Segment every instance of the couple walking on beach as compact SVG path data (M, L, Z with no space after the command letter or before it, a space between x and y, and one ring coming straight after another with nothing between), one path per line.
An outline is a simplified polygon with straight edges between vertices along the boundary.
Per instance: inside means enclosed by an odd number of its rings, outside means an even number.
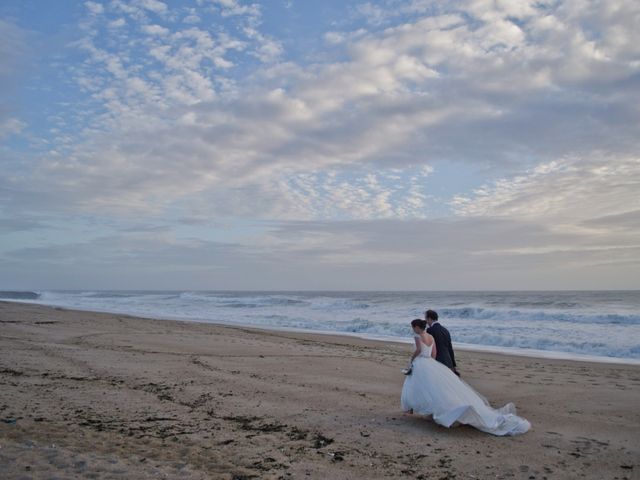
M429 309L425 314L425 319L416 319L411 322L416 346L408 369L403 370L406 376L401 395L402 408L406 412L432 416L435 422L448 428L455 423L467 424L485 432L496 435L517 435L529 430L530 424L527 420L516 415L515 407L512 402L499 409L492 408L486 399L461 379L456 367L455 357L448 330L438 322L438 313Z

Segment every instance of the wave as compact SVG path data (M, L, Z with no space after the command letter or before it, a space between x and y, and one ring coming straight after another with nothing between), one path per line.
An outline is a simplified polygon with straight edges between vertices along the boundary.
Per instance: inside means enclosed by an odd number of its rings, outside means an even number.
M517 326L498 328L494 331L479 333L475 328L462 329L450 328L455 341L468 345L525 350L537 350L616 358L640 359L640 345L630 343L593 340L597 337L592 333L586 332L574 336L550 335L544 330L533 333L531 329L524 331ZM242 319L255 326L278 328L293 328L305 330L354 334L365 337L381 337L391 339L409 338L409 330L406 324L376 321L363 318L357 318L347 321L319 321L311 322L306 319L273 314L262 317L253 317ZM228 323L238 323L238 321L230 318Z
M145 293L136 293L114 292L88 292L83 295L88 298L108 299L129 298L143 297L147 297L151 294Z
M313 299L310 306L313 310L335 311L342 310L358 310L367 309L371 307L370 303L368 302L350 298L320 297Z
M308 301L295 297L283 295L239 295L231 293L211 292L183 292L178 295L184 300L213 303L213 305L219 307L242 308L254 308L270 306L279 306L308 305Z
M40 294L36 292L30 291L0 291L0 299L15 300L36 300L40 298Z
M640 359L640 345L606 341L593 340L594 335L587 333L573 337L560 335L549 338L545 330L532 334L517 327L498 328L498 333L478 333L476 329L459 329L450 328L456 341L470 345L513 348L527 350L535 350L554 351L607 357ZM360 334L366 336L380 336L394 338L408 338L408 325L386 322L375 322L361 318L357 318L351 321L339 322L318 322L312 326L299 323L295 325L287 321L279 322L282 327L292 327Z
M598 323L636 325L640 324L640 315L636 314L608 313L603 312L593 313L570 313L554 310L535 310L525 309L521 310L513 309L488 309L480 307L464 307L460 308L446 308L438 310L441 318L454 319L487 320L521 321L534 322L534 321L565 322L583 324L587 323L592 324Z

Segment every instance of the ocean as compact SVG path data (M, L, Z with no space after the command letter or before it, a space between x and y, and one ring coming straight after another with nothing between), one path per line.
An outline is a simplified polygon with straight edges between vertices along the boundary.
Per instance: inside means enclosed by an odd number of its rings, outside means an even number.
M640 364L640 291L478 292L255 292L181 291L36 291L32 292L0 292L0 299L34 303L77 309L131 314L145 317L219 323L269 328L355 335L366 338L411 341L410 320L422 317L425 310L431 308L439 313L441 323L449 328L456 347L529 355L562 358L590 358L604 361L618 359Z

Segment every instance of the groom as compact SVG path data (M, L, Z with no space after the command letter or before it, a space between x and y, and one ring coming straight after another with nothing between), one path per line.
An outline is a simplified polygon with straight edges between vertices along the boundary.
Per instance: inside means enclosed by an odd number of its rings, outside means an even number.
M438 313L432 310L427 310L425 313L425 319L428 325L427 332L434 338L436 345L436 360L450 368L456 375L460 376L459 372L457 371L454 353L451 342L449 331L438 322Z

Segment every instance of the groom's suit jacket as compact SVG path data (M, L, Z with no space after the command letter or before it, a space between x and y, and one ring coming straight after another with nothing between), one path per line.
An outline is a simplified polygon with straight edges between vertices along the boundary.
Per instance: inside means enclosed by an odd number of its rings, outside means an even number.
M427 329L427 333L433 336L436 344L436 360L453 370L456 366L455 358L450 336L449 331L438 322L435 322L432 326Z

